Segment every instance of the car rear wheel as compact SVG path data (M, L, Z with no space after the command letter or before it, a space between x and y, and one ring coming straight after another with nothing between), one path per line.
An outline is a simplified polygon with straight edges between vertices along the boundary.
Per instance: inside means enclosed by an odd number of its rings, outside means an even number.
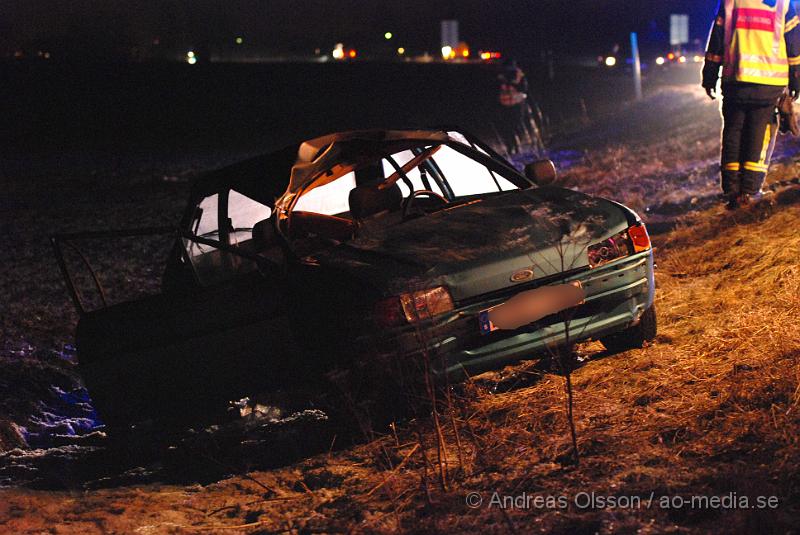
M657 318L655 304L645 310L637 324L622 331L599 339L609 352L617 353L633 349L641 348L648 342L654 340L657 334Z

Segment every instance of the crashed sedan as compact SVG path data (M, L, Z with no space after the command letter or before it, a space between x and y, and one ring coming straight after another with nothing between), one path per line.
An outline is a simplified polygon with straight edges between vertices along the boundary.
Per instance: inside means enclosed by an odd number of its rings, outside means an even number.
M165 271L162 294L82 313L77 332L80 368L100 414L112 429L147 420L170 422L209 420L225 412L232 400L304 382L345 377L351 387L374 394L396 389L396 370L418 370L440 380L454 381L590 339L601 340L612 352L639 347L655 337L653 254L646 228L635 212L615 202L547 184L555 177L552 162L536 162L520 173L475 137L447 130L344 132L320 137L207 174L196 181Z

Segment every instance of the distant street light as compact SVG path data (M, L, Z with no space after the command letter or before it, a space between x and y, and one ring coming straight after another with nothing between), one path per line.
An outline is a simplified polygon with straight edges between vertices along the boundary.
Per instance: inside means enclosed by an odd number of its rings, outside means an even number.
M406 51L407 50L403 47L399 47L397 50L398 55L404 55Z
M393 37L393 36L392 32L387 32L384 34L384 38L387 40L391 40Z
M613 56L608 56L605 60L605 62L606 66L610 67L614 67L616 65L617 61L615 57Z
M239 45L243 44L243 38L239 36L235 38L235 41L238 46Z

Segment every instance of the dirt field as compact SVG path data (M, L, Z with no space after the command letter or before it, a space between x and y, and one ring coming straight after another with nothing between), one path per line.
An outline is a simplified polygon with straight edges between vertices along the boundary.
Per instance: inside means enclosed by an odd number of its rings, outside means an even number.
M580 347L581 364L572 374L575 419L580 459L574 464L565 407L565 377L551 366L528 363L476 378L452 403L437 433L430 418L410 422L370 443L344 451L323 454L284 468L238 475L207 485L140 484L100 490L40 491L13 488L0 490L0 531L14 533L246 533L419 532L526 533L795 533L800 515L800 379L800 191L781 188L773 206L727 214L715 201L719 119L715 106L694 89L677 88L651 94L646 101L588 125L578 134L559 141L558 148L580 151L580 159L562 174L567 185L627 202L661 231L652 237L656 248L659 338L643 350L608 356L597 342ZM55 362L39 351L17 347L20 340L55 349L67 339L63 326L72 322L55 270L40 269L39 248L12 254L16 282L3 276L3 292L13 292L1 324L8 340L16 340L16 357L7 351L2 360L4 369L14 369L13 357L27 362L28 369L53 374L50 384L69 383L72 372L68 357ZM82 215L60 229L114 217L122 225L142 218L170 222L185 188L180 182L135 181L124 190L98 192L93 199L75 198ZM9 229L28 238L58 224L64 205L55 202L50 209L17 207ZM770 182L798 176L797 141L782 140ZM102 199L104 210L90 208Z

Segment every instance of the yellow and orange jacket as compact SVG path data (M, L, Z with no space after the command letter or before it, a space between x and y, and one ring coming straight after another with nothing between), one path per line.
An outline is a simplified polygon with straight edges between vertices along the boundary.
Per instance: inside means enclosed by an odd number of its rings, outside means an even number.
M743 83L785 87L790 84L790 77L794 86L800 77L800 19L791 0L721 0L718 12L710 33L703 72L703 88L716 87L721 66L723 85L730 83Z

